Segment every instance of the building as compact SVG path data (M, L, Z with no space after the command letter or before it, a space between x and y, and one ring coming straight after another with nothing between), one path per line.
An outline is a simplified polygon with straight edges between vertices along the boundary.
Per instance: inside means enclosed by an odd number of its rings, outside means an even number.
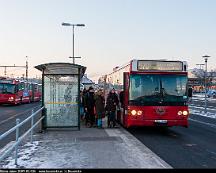
M205 82L204 77L205 73L203 69L199 69L195 68L188 71L188 85L192 87L195 93L196 92L204 92L205 86ZM212 72L207 72L206 79L207 89L216 89L216 72L214 71L210 71Z

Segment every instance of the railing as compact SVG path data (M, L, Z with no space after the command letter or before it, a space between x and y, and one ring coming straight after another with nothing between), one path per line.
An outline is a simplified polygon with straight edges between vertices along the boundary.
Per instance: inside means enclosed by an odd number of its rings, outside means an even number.
M15 126L1 135L0 136L0 141L16 130L16 141L10 148L5 151L3 155L0 156L0 161L1 161L9 155L13 150L15 147L15 163L17 166L18 150L18 146L20 142L24 139L27 134L31 133L31 144L33 141L33 131L35 127L39 124L44 117L45 116L41 117L34 125L34 116L35 116L41 111L45 108L43 107L40 108L40 109L35 112L32 109L32 115L24 120L25 121L20 122L20 119L16 119L16 126ZM19 128L28 121L30 120L31 118L31 128L25 132L22 136L19 136Z

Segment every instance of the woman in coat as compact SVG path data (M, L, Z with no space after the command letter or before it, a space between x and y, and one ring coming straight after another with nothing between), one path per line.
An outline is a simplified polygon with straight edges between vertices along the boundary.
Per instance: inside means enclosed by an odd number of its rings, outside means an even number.
M102 89L99 89L97 93L96 95L95 93L95 105L97 120L97 127L99 128L103 128L102 125L102 119L105 114L105 107L104 109L105 104L105 100L104 98Z

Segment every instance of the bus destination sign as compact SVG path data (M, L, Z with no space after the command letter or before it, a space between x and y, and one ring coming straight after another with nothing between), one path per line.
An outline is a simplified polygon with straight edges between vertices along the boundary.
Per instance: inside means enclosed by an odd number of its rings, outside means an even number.
M182 71L183 69L183 63L179 61L164 61L148 60L139 60L138 63L138 69L139 71L148 70L165 71Z

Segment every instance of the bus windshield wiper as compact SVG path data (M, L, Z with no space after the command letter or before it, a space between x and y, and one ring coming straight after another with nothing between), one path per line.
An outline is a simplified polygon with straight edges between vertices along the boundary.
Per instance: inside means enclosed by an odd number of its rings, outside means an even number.
M142 95L144 96L140 96L132 100L133 101L138 101L144 99L146 100L144 101L150 101L152 98L152 102L153 101L157 101L159 97L156 95ZM156 99L157 100L155 100L155 99Z

